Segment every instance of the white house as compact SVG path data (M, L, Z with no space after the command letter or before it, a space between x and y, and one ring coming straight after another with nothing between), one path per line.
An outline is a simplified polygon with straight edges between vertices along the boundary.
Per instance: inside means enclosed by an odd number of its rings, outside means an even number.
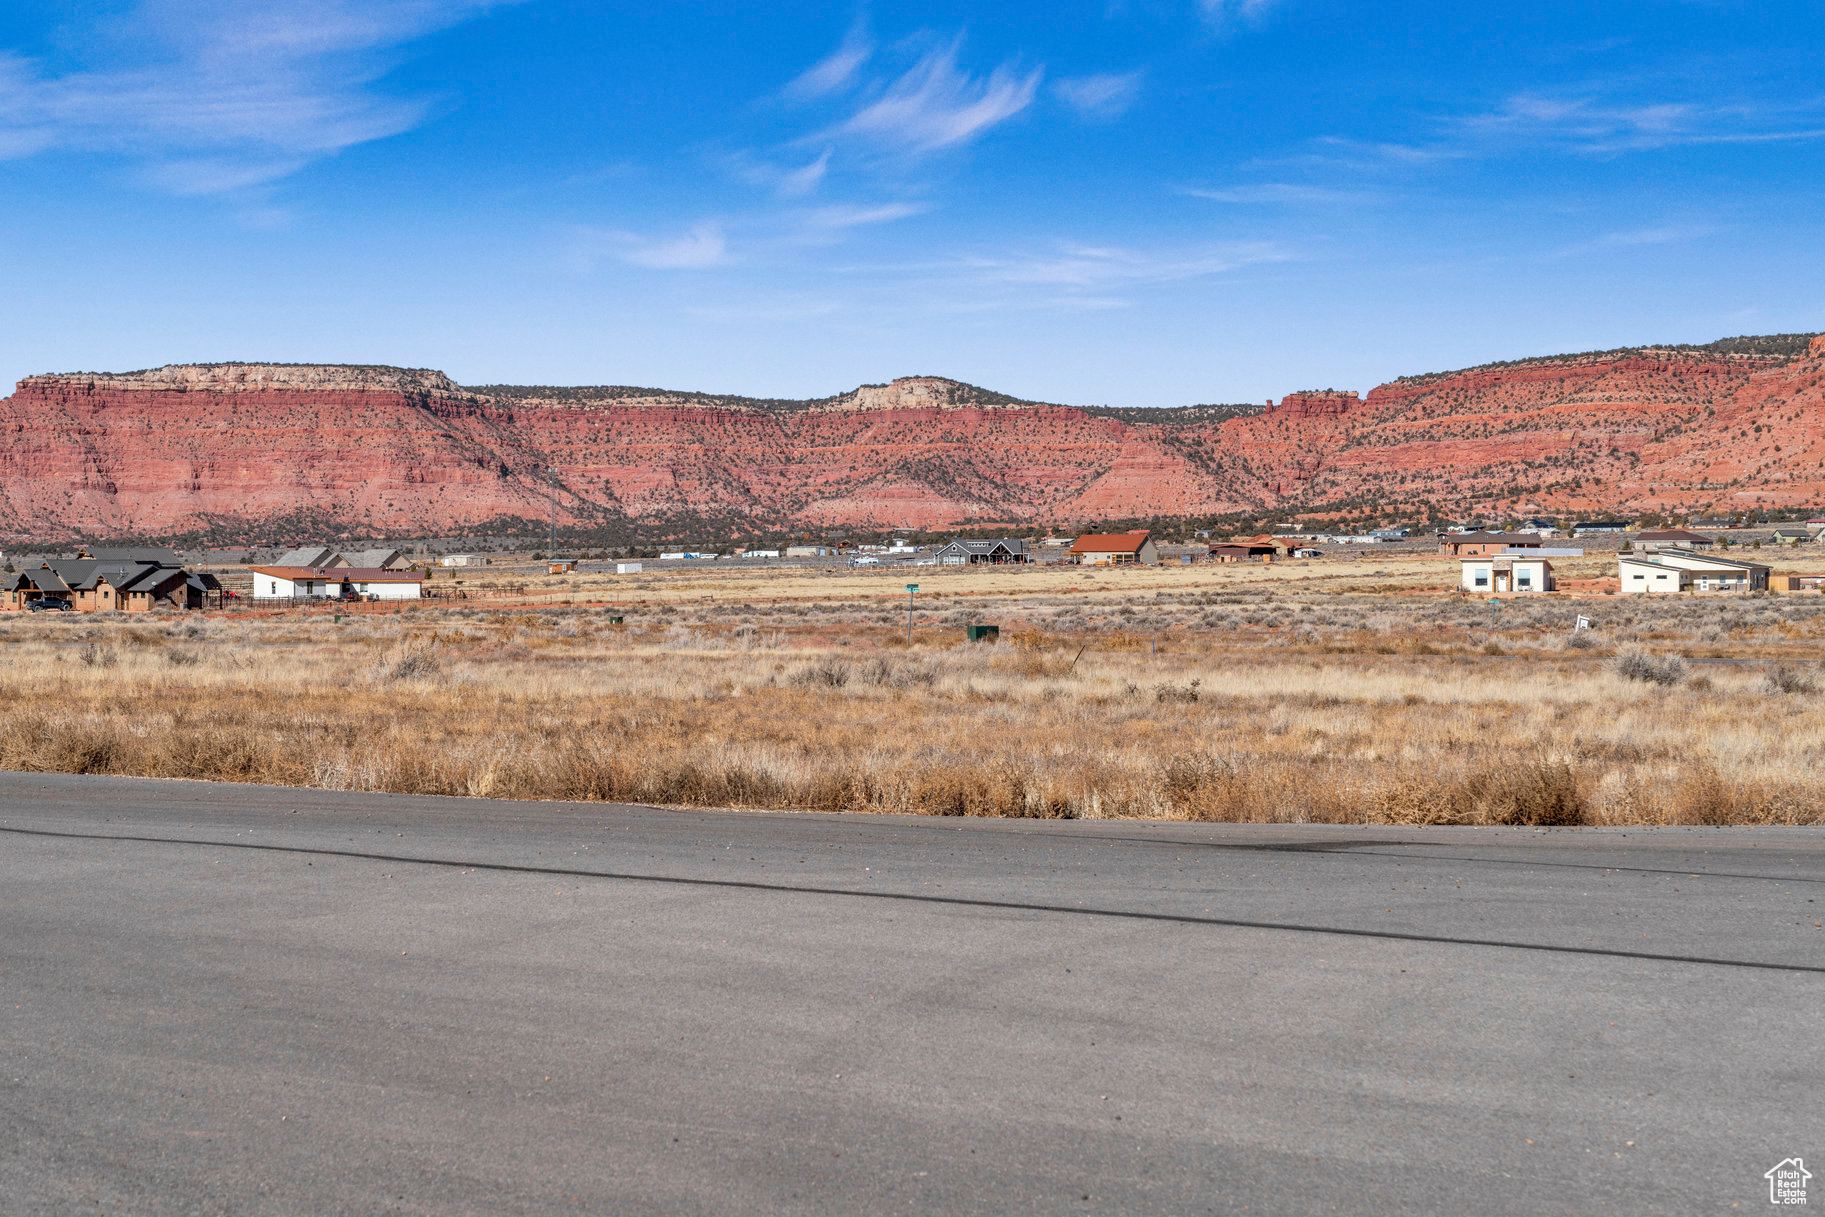
M1663 549L1651 554L1620 555L1618 559L1620 591L1625 594L1676 593L1686 591L1750 591L1767 589L1770 568L1764 565L1714 557L1676 549Z
M369 598L385 600L420 599L424 574L419 571L401 571L372 568L328 567L254 566L254 599L332 599Z
M477 564L479 560L475 555L465 554L446 554L439 558L439 565L445 567L464 567Z
M641 573L643 569L642 563L638 561L618 561L615 568L617 574L626 574Z
M1738 562L1732 558L1717 558L1680 549L1662 549L1645 555L1622 555L1617 558L1617 577L1627 595L1651 595L1660 591L1768 591L1768 568L1756 562Z
M1551 592L1557 589L1550 560L1537 550L1521 550L1488 555L1465 556L1461 558L1460 587L1465 591L1481 593L1512 593Z

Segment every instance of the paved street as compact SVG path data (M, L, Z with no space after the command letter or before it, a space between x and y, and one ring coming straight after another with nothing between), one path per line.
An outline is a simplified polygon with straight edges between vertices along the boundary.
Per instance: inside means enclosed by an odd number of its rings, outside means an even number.
M1825 833L1782 828L1564 831L1020 822L688 812L617 806L494 802L0 773L0 1214L379 1214L1736 1213L1767 1208L1766 1169L1797 1155L1825 1176L1819 1079L1825 1072Z

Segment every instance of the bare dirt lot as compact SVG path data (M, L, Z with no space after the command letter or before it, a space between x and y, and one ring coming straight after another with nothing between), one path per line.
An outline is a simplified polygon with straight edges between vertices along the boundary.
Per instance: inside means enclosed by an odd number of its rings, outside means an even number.
M348 613L332 607L151 617L16 615L0 621L0 683L11 709L0 731L0 767L254 781L335 789L800 809L1058 817L1388 823L1818 823L1825 815L1815 776L1825 737L1816 706L1825 598L1814 594L1645 598L1552 595L1490 602L1453 593L1456 561L1373 553L1355 559L1240 566L750 569L721 564L640 573L549 576L503 565L460 573L470 598ZM1601 578L1613 557L1558 562L1560 578ZM998 641L966 643L965 625L996 624ZM906 582L920 583L908 646Z

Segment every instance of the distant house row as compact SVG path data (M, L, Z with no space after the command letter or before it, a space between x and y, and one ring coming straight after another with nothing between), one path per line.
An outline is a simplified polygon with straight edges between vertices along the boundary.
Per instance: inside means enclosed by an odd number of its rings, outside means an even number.
M1094 565L1159 564L1158 549L1147 529L1118 534L1087 534L1077 537L1066 551L1063 559L1070 564ZM1027 541L1014 538L981 539L959 539L939 548L935 556L939 565L1023 564L1036 561L1035 553Z
M84 547L74 559L44 559L38 568L21 571L7 579L0 597L0 610L18 611L45 608L85 612L106 611L147 612L157 608L194 609L222 599L222 585L211 572L187 572L175 551L156 547L124 548Z
M1693 591L1742 592L1768 590L1813 590L1825 583L1825 575L1773 575L1768 565L1713 556L1671 543L1655 551L1617 555L1619 591L1624 594L1671 594ZM1468 593L1543 593L1558 590L1551 558L1582 556L1583 550L1534 547L1460 555L1460 588Z
M1439 534L1438 553L1462 557L1495 554L1518 549L1538 549L1547 546L1546 534L1519 531L1508 533L1471 532ZM1649 550L1673 549L1704 550L1714 547L1714 538L1695 532L1678 529L1644 531L1630 538L1631 543Z

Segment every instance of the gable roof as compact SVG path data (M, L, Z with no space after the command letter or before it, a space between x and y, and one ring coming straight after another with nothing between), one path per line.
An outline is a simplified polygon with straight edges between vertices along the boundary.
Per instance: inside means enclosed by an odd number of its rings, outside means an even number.
M1122 534L1088 534L1078 537L1071 547L1072 553L1138 553L1150 539L1150 531L1140 530Z
M295 547L278 556L274 562L274 566L295 567L318 567L327 565L335 556L334 551L328 547L319 545Z
M22 573L17 577L29 586L48 594L63 596L71 594L72 590L62 578L53 569L46 568Z
M344 551L337 555L351 567L370 569L389 569L403 558L401 551L391 548L371 548L362 550Z

